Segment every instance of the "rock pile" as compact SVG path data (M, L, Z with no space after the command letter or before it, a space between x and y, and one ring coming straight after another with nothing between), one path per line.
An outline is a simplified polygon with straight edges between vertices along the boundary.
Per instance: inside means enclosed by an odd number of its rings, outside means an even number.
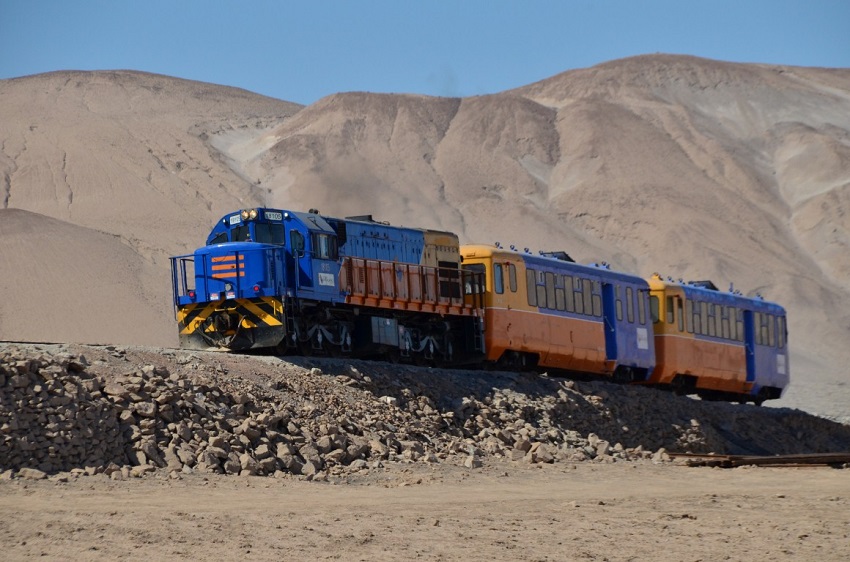
M643 459L665 460L664 450L706 453L793 453L850 450L850 427L795 411L701 402L644 388L554 379L539 375L433 370L386 364L324 360L299 360L300 366L273 358L261 358L160 350L141 359L124 349L91 347L85 354L6 344L0 347L0 469L33 478L57 472L106 473L117 479L162 469L172 473L196 471L248 475L297 475L318 481L391 462L458 463L474 469L490 456L528 463L577 462L613 462Z

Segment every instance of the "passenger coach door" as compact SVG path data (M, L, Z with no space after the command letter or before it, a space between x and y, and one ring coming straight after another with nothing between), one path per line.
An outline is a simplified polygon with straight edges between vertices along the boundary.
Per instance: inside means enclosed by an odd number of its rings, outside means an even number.
M746 369L747 373L746 378L747 382L755 382L755 334L754 313L749 310L745 310L743 314L744 318L744 341L746 356Z
M615 288L612 284L602 283L602 290L603 312L603 319L605 335L606 357L607 360L616 360L618 356L615 296Z

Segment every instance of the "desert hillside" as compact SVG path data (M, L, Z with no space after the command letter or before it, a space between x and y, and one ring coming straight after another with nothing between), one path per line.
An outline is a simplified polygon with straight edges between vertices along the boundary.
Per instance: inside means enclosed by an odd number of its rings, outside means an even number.
M781 403L836 417L848 416L850 285L848 198L850 194L850 70L733 64L688 57L659 55L632 58L565 73L513 91L464 99L359 93L336 94L305 107L236 89L135 72L61 72L0 81L0 262L5 299L0 304L0 338L167 346L177 344L171 315L168 255L191 252L225 211L262 204L293 209L318 208L328 215L370 214L393 223L454 230L466 241L500 242L538 250L564 249L582 262L603 260L638 274L707 279L782 303L789 311L793 384Z

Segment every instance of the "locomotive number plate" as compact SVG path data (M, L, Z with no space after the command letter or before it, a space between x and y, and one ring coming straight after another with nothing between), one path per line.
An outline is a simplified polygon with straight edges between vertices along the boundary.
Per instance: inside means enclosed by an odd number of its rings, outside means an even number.
M264 214L266 219L269 220L274 220L278 221L282 220L282 213L280 212L266 211Z

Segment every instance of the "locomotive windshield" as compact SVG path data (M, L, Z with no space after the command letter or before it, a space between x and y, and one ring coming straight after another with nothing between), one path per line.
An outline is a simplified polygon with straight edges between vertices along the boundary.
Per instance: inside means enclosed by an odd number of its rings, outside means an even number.
M241 225L232 229L231 234L231 241L235 242L240 241L251 241L250 233L248 225Z
M255 241L257 242L280 245L285 244L285 230L283 224L277 223L255 223Z

